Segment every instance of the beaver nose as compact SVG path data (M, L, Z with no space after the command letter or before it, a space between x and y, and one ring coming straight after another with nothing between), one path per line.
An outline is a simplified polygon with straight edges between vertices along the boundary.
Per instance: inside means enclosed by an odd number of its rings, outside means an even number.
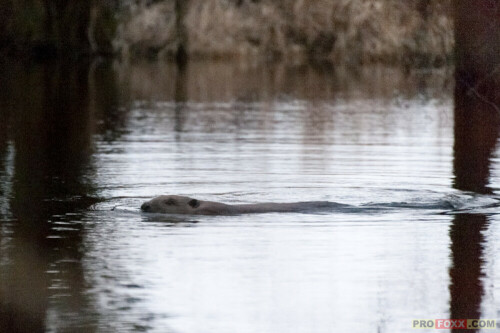
M147 203L143 203L141 206L141 210L146 212L150 210L151 208L151 206L146 202Z

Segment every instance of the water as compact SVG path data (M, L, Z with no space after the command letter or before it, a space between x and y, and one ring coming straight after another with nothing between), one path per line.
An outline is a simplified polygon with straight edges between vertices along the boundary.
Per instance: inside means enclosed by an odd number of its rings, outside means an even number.
M0 100L0 221L0 317L4 331L95 332L400 332L411 331L412 319L469 318L499 319L500 300L498 254L498 157L494 142L479 149L488 168L478 171L459 161L468 151L456 137L461 118L453 93L452 69L403 71L394 68L370 67L360 69L270 66L266 68L217 63L195 63L180 71L171 65L98 63L80 68L65 65L5 66L2 70ZM330 201L359 207L351 212L283 213L231 216L170 216L139 213L140 203L158 194L176 194L228 203ZM483 189L470 193L467 183ZM474 137L463 134L466 142L474 141Z

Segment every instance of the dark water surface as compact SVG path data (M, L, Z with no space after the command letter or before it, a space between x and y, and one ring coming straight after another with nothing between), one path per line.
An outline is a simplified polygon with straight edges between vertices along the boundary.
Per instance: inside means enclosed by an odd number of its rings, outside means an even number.
M352 332L411 332L412 319L471 318L500 319L499 215L498 116L479 109L471 119L467 111L477 107L467 94L454 93L453 69L404 71L393 68L371 67L356 69L321 67L257 67L215 63L194 63L180 71L169 65L95 63L79 67L60 64L25 66L3 63L0 74L0 324L3 331L56 332ZM176 194L229 203L329 201L360 207L353 212L279 213L219 217L142 215L138 208L143 201L159 194ZM378 212L367 206L384 207Z

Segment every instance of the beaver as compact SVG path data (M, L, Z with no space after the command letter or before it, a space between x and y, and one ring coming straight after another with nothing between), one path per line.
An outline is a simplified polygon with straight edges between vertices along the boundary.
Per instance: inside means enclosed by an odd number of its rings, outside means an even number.
M152 213L175 214L210 215L231 215L255 213L288 212L303 212L318 211L338 208L351 207L348 205L325 201L316 201L285 203L269 203L239 204L231 205L218 202L200 200L184 196L172 195L161 195L143 203L140 208L144 212Z

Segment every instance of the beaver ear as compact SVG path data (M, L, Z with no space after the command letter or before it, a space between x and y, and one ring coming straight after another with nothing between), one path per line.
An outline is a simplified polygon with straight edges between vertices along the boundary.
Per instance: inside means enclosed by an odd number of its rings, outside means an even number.
M196 199L191 199L188 203L191 207L196 208L200 205L200 202Z

